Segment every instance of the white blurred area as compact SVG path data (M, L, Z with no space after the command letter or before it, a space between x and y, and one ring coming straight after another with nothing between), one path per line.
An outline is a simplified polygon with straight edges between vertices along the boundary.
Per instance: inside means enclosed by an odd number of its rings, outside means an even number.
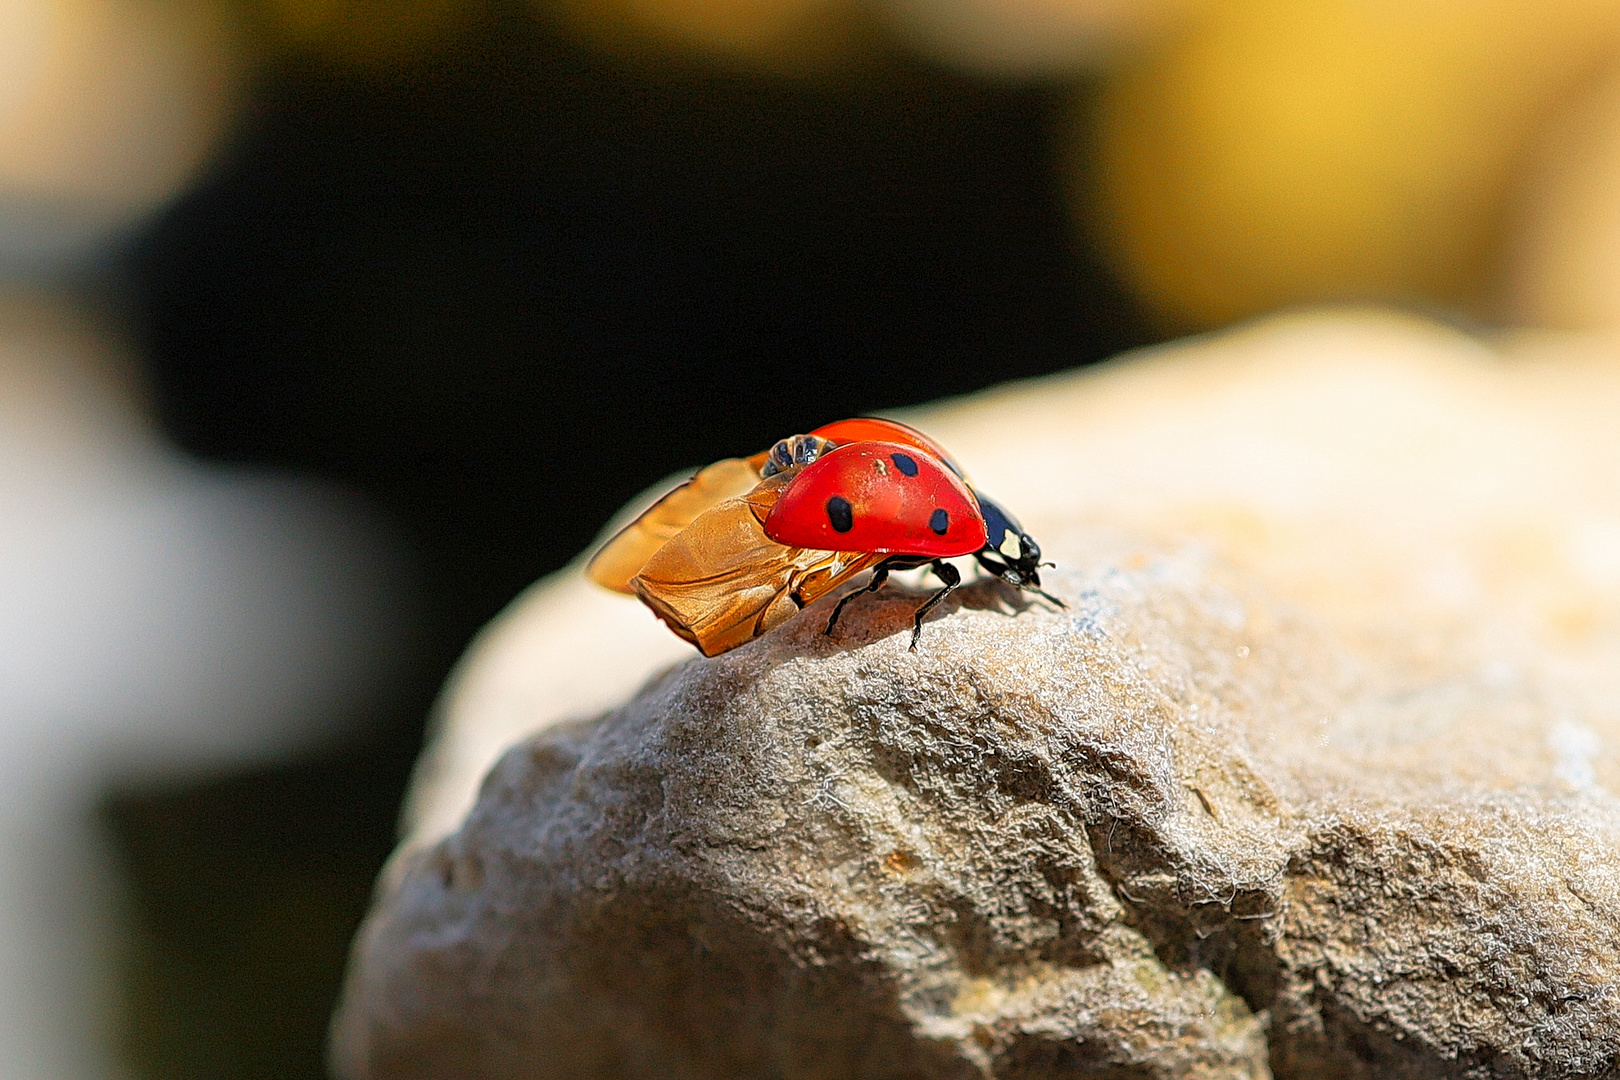
M95 803L110 783L151 782L260 763L337 738L378 699L404 644L403 565L384 534L352 500L295 479L209 467L185 458L164 442L149 419L119 330L51 283L79 275L177 193L207 160L229 120L234 65L231 42L208 8L159 0L0 0L0 1080L92 1080L120 1075L111 1044L111 967L120 935L117 878L92 821Z

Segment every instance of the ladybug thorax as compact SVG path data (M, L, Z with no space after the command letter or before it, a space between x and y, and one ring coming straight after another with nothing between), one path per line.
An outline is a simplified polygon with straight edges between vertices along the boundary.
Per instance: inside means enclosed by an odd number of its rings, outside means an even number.
M761 477L765 478L813 463L837 444L815 435L795 435L779 441L771 448L761 469Z

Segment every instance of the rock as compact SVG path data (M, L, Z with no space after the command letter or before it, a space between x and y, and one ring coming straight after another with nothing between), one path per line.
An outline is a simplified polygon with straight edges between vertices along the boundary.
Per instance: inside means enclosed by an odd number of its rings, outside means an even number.
M1193 536L1269 591L1368 650L1443 656L1450 665L1551 679L1587 706L1620 700L1620 671L1609 660L1620 647L1620 424L1620 350L1574 338L1477 340L1429 322L1376 312L1326 312L1277 318L1067 375L1011 386L905 415L948 445L980 484L1044 540L1065 528L1103 523L1174 541ZM553 722L617 708L653 673L692 654L638 605L587 584L575 568L539 583L482 633L451 679L405 815L410 846L430 842L454 830L472 807L479 783L504 748Z
M1620 624L1620 455L1620 365L1598 347L1524 340L1489 347L1425 323L1364 314L1297 317L915 416L1030 526L1062 566L1050 579L1067 612L976 583L928 623L918 653L904 651L914 593L863 598L831 641L810 615L732 653L663 670L623 707L621 694L675 655L649 618L614 620L566 574L518 605L474 650L448 692L443 729L413 797L414 833L390 866L356 950L335 1039L335 1063L349 1080L433 1077L755 1076L1598 1077L1619 1054L1620 802L1620 691L1611 670ZM480 749L521 738L472 796Z
M1598 1075L1620 1050L1620 970L1616 803L1606 794L1562 780L1536 692L1460 672L1442 680L1364 661L1250 591L1196 551L1161 551L1081 533L1060 542L1067 612L1012 608L1000 587L978 584L907 653L908 595L873 601L840 639L821 638L815 617L714 661L692 661L656 680L624 710L539 736L504 755L460 832L410 856L362 940L339 1044L350 1077L931 1076L1265 1077L1332 1075ZM1465 740L1482 744L1457 771L1450 751Z

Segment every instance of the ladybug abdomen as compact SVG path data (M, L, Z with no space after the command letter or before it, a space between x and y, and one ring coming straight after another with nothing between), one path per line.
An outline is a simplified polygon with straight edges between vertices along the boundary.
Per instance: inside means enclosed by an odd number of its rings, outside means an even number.
M781 493L764 524L766 535L784 545L836 551L856 551L941 558L972 554L986 544L986 526L976 499L959 477L936 458L912 446L886 442L857 442L842 445L805 467Z

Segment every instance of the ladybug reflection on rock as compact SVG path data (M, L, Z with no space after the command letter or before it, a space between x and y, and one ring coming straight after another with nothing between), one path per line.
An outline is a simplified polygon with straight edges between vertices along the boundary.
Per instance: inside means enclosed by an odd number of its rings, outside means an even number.
M914 613L911 649L917 648L923 617L961 583L960 572L947 559L973 555L986 572L1062 607L1062 603L1039 588L1040 548L1008 512L970 486L963 471L936 442L906 425L871 417L840 421L785 440L750 458L718 461L667 494L603 546L586 569L593 582L638 597L676 633L710 657L737 647L774 628L861 572L873 571L867 586L840 599L825 629L831 634L845 606L858 595L881 588L891 572L928 567L942 584Z

